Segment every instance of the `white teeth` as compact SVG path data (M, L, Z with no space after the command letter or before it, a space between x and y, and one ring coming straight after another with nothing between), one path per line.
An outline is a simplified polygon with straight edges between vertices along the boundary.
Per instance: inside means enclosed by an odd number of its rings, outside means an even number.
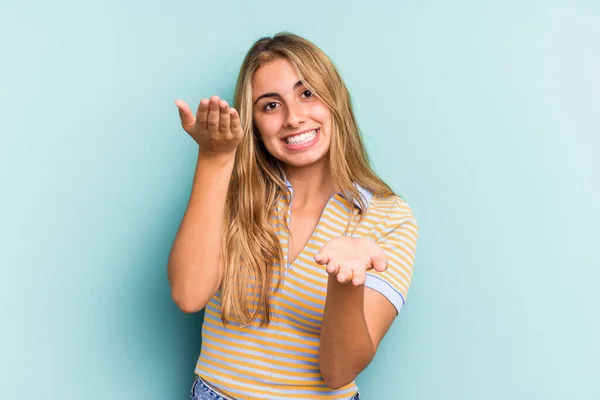
M316 137L317 131L313 130L302 134L291 137L286 138L285 141L288 144L300 144L308 142L312 140Z

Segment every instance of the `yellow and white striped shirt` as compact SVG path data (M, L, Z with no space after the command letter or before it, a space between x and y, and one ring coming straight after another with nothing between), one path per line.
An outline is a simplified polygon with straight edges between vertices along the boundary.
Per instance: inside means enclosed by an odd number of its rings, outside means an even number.
M348 235L372 238L388 255L388 269L384 272L368 271L365 285L383 294L399 312L405 301L412 276L418 231L417 222L408 203L397 196L381 198L356 185L367 205L363 220L358 224L359 204L351 206L340 194L333 195L325 207L317 225L305 247L293 262L287 261L288 239L282 223L285 219L289 223L293 190L288 180L289 195L281 196L274 217L274 225L286 259L286 266L281 289L271 296L272 319L270 326L260 327L260 320L244 328L234 322L224 327L221 321L220 291L207 303L202 331L202 347L195 372L218 390L235 399L350 399L357 390L355 381L335 391L327 387L320 373L318 357L320 332L326 296L328 275L324 267L314 262L314 257L323 245L332 239L343 235L351 211L354 216Z

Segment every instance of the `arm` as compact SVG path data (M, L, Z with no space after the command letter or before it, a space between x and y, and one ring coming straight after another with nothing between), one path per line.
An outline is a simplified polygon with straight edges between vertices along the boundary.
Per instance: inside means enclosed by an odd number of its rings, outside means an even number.
M213 159L199 154L189 203L174 241L168 263L168 275L171 286L173 300L181 310L188 313L200 311L206 304L218 289L221 283L223 272L223 267L220 259L222 231L224 219L225 204L228 188L233 166L233 157L218 159Z
M173 300L182 311L189 313L200 311L220 287L223 274L223 268L221 257L222 237L226 199L233 168L237 146L243 135L237 111L214 95L209 101L205 99L201 101L195 118L185 101L176 101L183 128L199 145L198 159L189 203L174 241L168 261L168 276L171 287Z
M329 278L321 335L320 361L321 373L329 388L339 388L351 382L371 361L381 341L403 305L412 275L418 228L407 203L399 202L392 213L386 219L386 223L379 232L377 242L367 238L341 237L331 240L320 251L315 258L316 262L326 266Z
M355 286L338 282L333 274L329 276L326 302L321 333L319 357L322 376L330 389L337 389L353 381L359 373L367 367L373 358L381 340L391 325L396 315L396 309L385 297L376 291L363 285Z

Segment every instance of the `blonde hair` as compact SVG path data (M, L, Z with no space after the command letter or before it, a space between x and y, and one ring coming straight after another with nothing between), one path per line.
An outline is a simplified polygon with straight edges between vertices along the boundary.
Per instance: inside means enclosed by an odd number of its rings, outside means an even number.
M328 162L336 188L351 204L356 200L364 210L366 205L354 184L358 183L375 195L386 196L395 194L373 171L356 122L348 90L331 60L313 43L299 36L286 32L280 32L271 38L264 37L255 42L246 55L241 67L234 94L234 106L240 114L244 135L237 149L232 176L227 195L223 238L222 257L224 272L221 290L222 322L227 323L234 320L246 325L261 317L261 325L269 324L271 319L270 301L271 293L280 287L280 279L274 280L273 264L280 267L278 277L282 277L285 266L283 251L272 225L273 214L280 196L287 193L283 168L279 161L266 150L253 123L252 79L258 68L276 59L287 59L294 67L306 86L330 108L332 115L332 136Z

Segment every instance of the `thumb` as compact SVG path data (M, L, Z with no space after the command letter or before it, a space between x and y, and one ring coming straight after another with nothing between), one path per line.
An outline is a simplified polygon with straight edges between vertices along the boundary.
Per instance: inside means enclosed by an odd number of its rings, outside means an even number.
M387 257L384 251L382 249L377 255L372 258L372 265L373 269L379 272L384 272L387 268Z
M181 100L176 100L175 105L177 106L182 126L185 131L189 133L193 126L195 125L196 119L192 112L190 108L185 101Z

